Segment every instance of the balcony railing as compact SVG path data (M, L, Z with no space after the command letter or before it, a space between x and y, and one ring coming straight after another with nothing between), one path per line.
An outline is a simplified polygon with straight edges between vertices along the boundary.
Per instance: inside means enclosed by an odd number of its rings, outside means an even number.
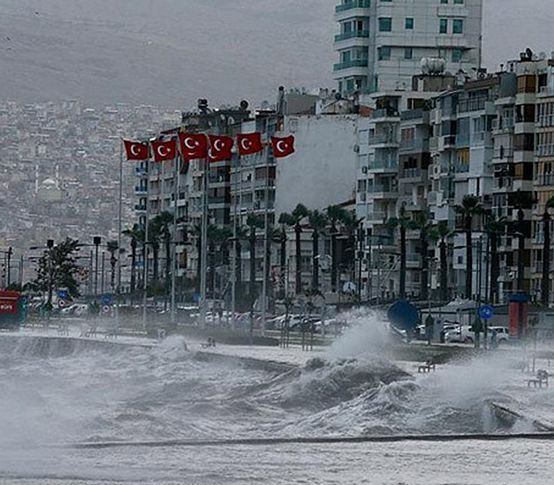
M550 173L552 174L546 174L538 175L536 178L536 184L539 186L554 186L554 173Z
M343 3L339 5L336 6L335 11L337 13L338 13L352 9L357 8L369 8L370 6L370 0L348 0Z
M147 188L145 187L140 186L136 186L135 189L135 194L146 194L147 192Z
M417 168L413 168L409 169L405 169L401 172L400 177L401 178L409 179L413 178L417 178L421 176L422 172L421 169Z
M355 59L357 60L352 60L340 63L334 65L334 70L337 71L355 67L367 67L368 65L368 60L366 59Z
M368 170L385 170L389 169L392 170L396 170L398 167L398 161L394 159L377 159L370 163L368 168L370 169Z
M335 35L335 42L338 42L354 38L369 38L369 31L367 30L358 30L354 31L346 32L339 34Z
M396 136L392 136L389 134L378 134L369 137L369 145L384 144L398 144L398 140Z

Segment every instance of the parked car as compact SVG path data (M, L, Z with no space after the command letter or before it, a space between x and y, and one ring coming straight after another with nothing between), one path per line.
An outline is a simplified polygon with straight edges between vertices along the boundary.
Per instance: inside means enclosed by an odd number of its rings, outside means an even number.
M445 340L448 343L462 343L471 344L475 342L475 334L468 325L465 325L460 328L452 330L446 333ZM488 343L492 341L493 332L496 332L496 340L498 344L508 342L510 338L508 328L500 326L492 326L488 327L487 338ZM481 333L481 340L483 339L483 335Z

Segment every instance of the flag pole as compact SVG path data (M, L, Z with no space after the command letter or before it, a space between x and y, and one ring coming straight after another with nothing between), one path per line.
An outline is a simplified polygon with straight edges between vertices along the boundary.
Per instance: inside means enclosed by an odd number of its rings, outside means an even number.
M264 197L265 201L264 210L264 241L263 264L262 298L261 305L261 326L262 336L265 336L267 313L267 290L268 268L269 237L269 160L269 146L266 147L266 169L265 192Z
M143 309L142 322L143 330L146 330L147 314L147 290L148 268L148 251L149 229L149 215L150 211L149 196L149 192L150 160L145 160L146 172L146 210L144 234L143 266Z
M176 152L175 163L174 197L174 206L173 229L173 251L171 291L171 323L175 325L176 319L176 282L177 260L177 226L178 212L179 190L180 168L180 158L178 152Z
M237 163L235 172L234 193L233 216L233 245L232 266L231 286L232 294L231 304L232 324L232 328L236 329L236 305L237 273L237 238L238 234L237 219L237 203L239 183L240 179L241 157L240 152L237 157Z
M121 250L122 240L122 217L123 195L123 140L120 141L120 162L119 173L120 177L119 190L118 224L118 250L119 254L117 259L118 265L117 286L116 291L116 309L115 313L116 317L116 325L118 329L120 325L120 316L119 312L120 308L121 286L121 258L122 254Z
M208 246L207 242L208 234L208 166L209 154L204 161L203 194L203 206L201 232L201 243L200 247L201 251L200 258L201 271L200 292L200 323L202 327L206 327L207 297L206 293L207 289L207 250Z

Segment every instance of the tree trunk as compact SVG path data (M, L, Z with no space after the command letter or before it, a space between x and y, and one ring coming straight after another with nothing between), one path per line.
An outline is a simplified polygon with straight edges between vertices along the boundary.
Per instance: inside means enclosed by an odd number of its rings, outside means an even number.
M335 292L337 291L337 242L336 235L337 229L333 226L331 229L332 232L331 237L331 279L332 291Z
M170 272L171 274L171 249L170 238L168 235L165 240L166 263L165 274L165 280L166 293L169 294L169 290L171 285Z
M420 293L421 299L426 301L429 297L429 281L430 281L428 253L428 245L427 236L424 231L422 231L420 237L422 260L421 290Z
M208 254L209 258L208 265L208 294L211 295L212 299L215 299L216 295L215 294L215 271L216 267L215 256L215 247L213 241L210 241L209 246Z
M550 230L550 216L547 208L544 213L543 220L544 241L543 244L543 265L542 270L541 293L541 301L544 306L548 306L550 299L550 258L551 245Z
M493 231L490 235L490 263L491 267L490 272L490 302L493 304L497 304L499 301L498 289L499 267L498 242L498 237L497 233Z
M256 241L255 228L252 228L249 240L249 259L250 257L249 265L250 272L249 279L249 295L252 306L254 303L257 295L256 294Z
M517 276L517 287L518 292L524 292L524 282L525 262L524 258L525 250L525 244L524 223L524 214L521 208L518 211L518 253Z
M406 229L404 225L400 225L400 267L399 284L399 288L400 298L405 300L406 294L406 233Z
M297 295L302 292L302 266L301 243L301 227L298 222L295 227L295 241L296 263L295 286L295 290Z
M468 215L465 218L466 249L466 273L465 296L468 300L472 298L472 289L473 267L473 259L472 236L472 217Z
M159 273L159 248L157 244L154 244L152 248L153 254L153 279L154 283L158 283Z
M315 229L312 236L312 241L313 245L312 249L313 255L312 253L313 259L312 257L313 262L312 275L312 289L315 291L319 290L319 232Z
M135 290L136 286L136 255L137 257L136 251L137 249L136 242L132 241L131 244L131 269L130 286L130 290L131 294L133 294Z
M196 280L197 294L200 295L201 291L201 273L202 267L201 263L202 259L202 239L200 235L198 235L197 242L197 263Z
M241 301L242 289L242 248L241 244L239 240L237 240L236 245L236 288L237 300Z
M448 281L448 271L447 248L447 243L443 238L440 243L439 249L440 253L440 272L441 302L446 302L449 300Z

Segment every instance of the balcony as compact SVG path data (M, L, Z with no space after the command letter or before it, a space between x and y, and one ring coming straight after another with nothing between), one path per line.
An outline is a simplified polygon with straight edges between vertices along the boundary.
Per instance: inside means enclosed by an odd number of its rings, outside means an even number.
M554 144L546 144L542 145L538 145L536 149L536 155L539 157L550 157L554 155Z
M369 30L359 30L355 31L346 32L339 34L335 35L335 43L341 42L347 40L355 38L360 38L364 39L369 38Z
M535 182L536 181L537 186L545 187L546 186L554 186L554 173L549 173L551 174L544 174L536 176Z
M390 108L385 108L381 109L378 109L373 112L372 117L373 121L379 120L380 121L396 121L400 118L400 114L397 110Z
M138 212L146 212L147 209L146 204L136 204L135 207L135 211Z
M352 60L340 63L335 64L334 67L334 71L340 71L352 68L363 67L368 67L368 60L366 59L355 59L357 60Z
M369 145L393 145L398 146L399 144L397 137L393 135L389 134L375 134L377 135L370 136L368 141Z
M379 199L394 199L398 197L398 193L396 189L389 185L376 184L372 186L368 187L368 193L372 194L368 198Z
M140 167L136 166L138 167L135 167L135 174L140 177L146 177L148 174L148 170L147 172L146 168Z
M422 174L422 170L418 168L413 168L409 169L404 169L400 174L399 178L404 179L415 179L420 178Z
M346 0L342 4L335 6L335 13L341 13L352 9L361 8L370 8L370 0Z
M377 224L384 224L388 217L387 213L383 211L374 211L372 212L368 212L367 216L366 220L370 223Z
M368 170L372 172L396 172L398 169L398 161L395 159L377 159L370 163Z
M142 186L136 186L135 189L135 194L138 195L146 195L147 193L147 188Z

